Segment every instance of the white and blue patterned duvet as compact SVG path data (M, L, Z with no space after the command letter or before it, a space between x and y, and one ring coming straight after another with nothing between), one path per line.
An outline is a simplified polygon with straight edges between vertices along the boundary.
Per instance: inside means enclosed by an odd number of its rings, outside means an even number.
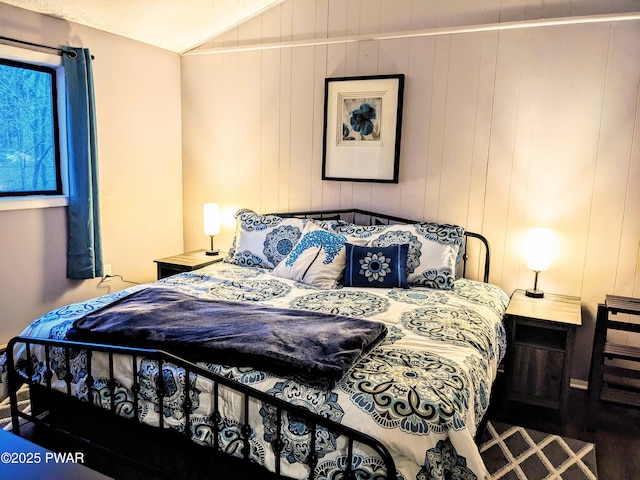
M381 441L393 455L401 479L412 480L454 478L483 479L486 472L474 440L476 429L488 406L490 390L505 349L505 335L502 319L509 298L499 287L464 279L457 279L452 290L438 290L419 287L408 289L346 288L322 290L275 276L263 269L236 266L222 262L194 272L181 274L156 282L155 286L174 289L201 298L222 299L350 316L384 322L389 331L384 341L359 359L332 391L322 391L254 369L215 364L202 364L208 369L252 386L370 435ZM54 310L32 323L21 335L62 339L74 320L145 286L137 286L125 290ZM189 394L193 410L191 419L192 437L198 443L211 444L212 385L209 381L194 375L189 380ZM306 459L309 434L302 423L286 420L285 432L283 473L295 478L306 478L308 471L302 462ZM185 377L177 368L167 364L162 372L165 380L164 423L171 428L184 430ZM270 409L255 403L252 414L254 430L251 442L252 458L268 467L273 466L272 442L275 428ZM138 370L141 389L138 416L145 423L158 425L157 397L154 379L158 372L156 363L140 359ZM316 478L335 478L344 459L343 445L330 435L319 433L315 442L319 450ZM231 453L242 448L238 422L231 417L242 409L239 395L229 394L222 397L224 431L221 436L223 447ZM133 396L131 392L131 360L115 358L122 371L116 391L118 410L124 416L133 416ZM88 399L86 380L86 358L82 352L75 352L69 369L73 379L72 395ZM92 358L93 388L105 408L110 406L110 391L100 373L106 371L106 363L97 353ZM384 478L379 459L367 457L367 452L356 450L361 478ZM52 349L53 387L65 390L66 361ZM44 367L40 364L40 381L44 382Z

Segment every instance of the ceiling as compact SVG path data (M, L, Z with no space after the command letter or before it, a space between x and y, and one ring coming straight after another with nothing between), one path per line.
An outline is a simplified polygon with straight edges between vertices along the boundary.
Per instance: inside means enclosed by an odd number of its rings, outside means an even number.
M284 0L0 0L5 3L29 10L49 15L133 39L179 53L183 52L225 31L251 17L283 1Z

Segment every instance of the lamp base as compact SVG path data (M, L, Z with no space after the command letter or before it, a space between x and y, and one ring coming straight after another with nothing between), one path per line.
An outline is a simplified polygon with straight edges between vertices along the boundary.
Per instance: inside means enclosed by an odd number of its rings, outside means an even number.
M544 291L535 289L528 289L525 291L525 295L529 297L536 298L543 298L544 296Z
M214 256L219 254L219 250L210 250L205 252L205 254L209 256Z

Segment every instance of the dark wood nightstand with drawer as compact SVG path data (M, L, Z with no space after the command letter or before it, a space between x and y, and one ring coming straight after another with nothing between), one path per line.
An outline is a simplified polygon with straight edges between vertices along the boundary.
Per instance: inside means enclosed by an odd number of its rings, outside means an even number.
M207 255L204 250L199 250L154 260L157 265L157 279L159 280L175 274L192 271L212 264L223 260L226 255L221 252L217 255Z
M507 365L508 375L508 400L557 410L560 414L561 422L565 419L576 330L581 324L581 301L579 297L557 295L546 293L543 298L534 298L526 296L524 290L516 290L513 294L506 312L506 317L510 334L509 353Z

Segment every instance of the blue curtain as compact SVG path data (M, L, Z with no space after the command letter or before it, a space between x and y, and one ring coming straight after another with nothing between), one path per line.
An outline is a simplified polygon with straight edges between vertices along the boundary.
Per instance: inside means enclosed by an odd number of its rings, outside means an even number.
M67 277L74 279L86 279L103 276L103 267L98 192L98 167L94 93L91 55L88 49L65 47L61 47L63 51L63 64L65 71L67 110L67 144L69 167L68 243L67 248Z

